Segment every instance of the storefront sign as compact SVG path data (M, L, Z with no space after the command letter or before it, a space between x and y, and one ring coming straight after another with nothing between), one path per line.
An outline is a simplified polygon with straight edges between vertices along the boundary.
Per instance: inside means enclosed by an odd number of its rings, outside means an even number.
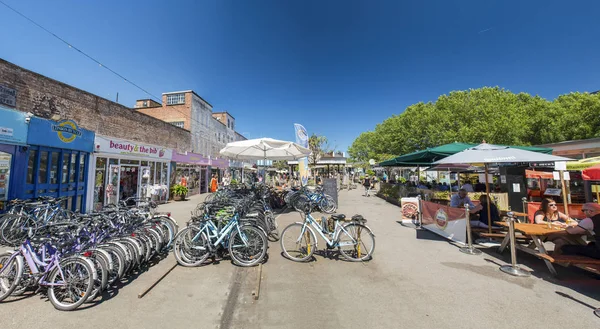
M466 230L467 216L463 208L454 208L447 206L427 201L421 201L422 219L423 227L450 240L462 243L466 243Z
M18 111L7 109L0 107L0 143L21 144L26 144L27 140L28 126L26 122L26 117L25 113Z
M9 88L2 85L0 85L0 104L3 104L12 107L16 107L16 93L17 93L15 89Z
M228 168L229 166L229 161L226 159L210 159L210 163L212 167L216 167L222 169Z
M114 138L100 136L96 136L95 141L96 147L94 151L104 153L110 153L135 156L142 157L146 157L169 160L172 160L172 150L158 146L147 144L143 144L132 141L123 140Z
M175 162L182 163L191 164L204 165L208 165L210 164L210 160L202 155L188 152L187 154L181 154L177 152L173 152L173 154L171 160Z
M81 128L72 120L64 120L57 122L36 117L32 117L29 124L30 128L30 132L27 140L28 144L47 146L65 149L79 150L81 151L92 152L94 143L95 133L91 131Z

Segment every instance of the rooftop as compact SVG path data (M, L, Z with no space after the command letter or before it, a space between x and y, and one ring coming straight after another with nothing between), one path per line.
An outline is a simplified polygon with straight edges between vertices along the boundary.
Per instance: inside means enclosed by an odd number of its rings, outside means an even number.
M181 91L176 91L163 93L162 95L176 94L185 93L192 93L198 97L207 104L211 107L213 106L209 103L209 102L204 99L199 95L192 90L185 90Z

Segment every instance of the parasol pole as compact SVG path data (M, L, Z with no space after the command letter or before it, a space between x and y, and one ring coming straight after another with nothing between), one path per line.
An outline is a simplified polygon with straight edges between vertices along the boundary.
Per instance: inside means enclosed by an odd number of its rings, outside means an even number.
M569 217L568 202L566 187L566 186L564 178L564 172L565 171L561 170L559 172L561 184L563 199L564 211L566 216Z
M490 193L489 189L488 178L488 164L486 163L484 164L485 172L486 192L487 202L487 206L488 226L488 233L492 233L491 215L490 210L490 203L491 201L489 193Z

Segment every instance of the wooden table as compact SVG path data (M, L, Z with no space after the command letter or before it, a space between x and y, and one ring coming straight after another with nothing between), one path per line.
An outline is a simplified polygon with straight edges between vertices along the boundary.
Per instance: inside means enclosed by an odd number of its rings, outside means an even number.
M529 215L526 213L518 212L516 211L500 210L500 215L503 216L507 216L508 213L511 212L517 217L526 217Z
M525 252L539 257L540 254L548 255L541 238L550 234L564 231L564 228L553 226L549 229L547 224L537 224L519 223L515 222L514 225L515 232L520 232L523 234L532 238L532 243L526 246L520 244L515 241L515 248ZM511 236L507 233L498 250L501 254L510 242ZM541 257L543 259L552 275L558 275L552 263L548 260ZM497 225L507 227L510 225L506 222L495 222Z

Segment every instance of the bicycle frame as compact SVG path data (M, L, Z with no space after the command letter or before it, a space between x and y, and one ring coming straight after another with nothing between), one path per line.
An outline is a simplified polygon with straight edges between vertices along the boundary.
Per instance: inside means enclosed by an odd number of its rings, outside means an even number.
M218 229L212 221L213 220L208 220L192 240L193 241L198 239L202 233L206 231L209 241L211 241L215 238L219 238L213 243L211 242L209 244L210 247L217 247L229 234L234 228L238 230L238 234L240 234L245 245L247 245L247 241L246 237L242 234L239 228L237 213L229 222L228 224L219 231Z
M13 253L9 259L8 263L20 255L24 258L33 275L40 273L39 266L43 267L43 272L37 283L41 286L62 286L66 284L53 284L44 280L51 271L58 267L60 275L64 283L64 276L55 252L48 260L46 257L45 252L45 248L43 248L42 261L38 258L37 254L33 251L29 241L27 241L21 245L18 251ZM0 268L0 275L4 270L6 268Z
M337 221L335 221L335 227L334 231L326 235L323 232L323 227L317 223L310 213L308 213L305 218L302 230L297 242L299 242L306 231L307 227L311 227L318 232L321 237L325 240L328 245L333 246L341 246L338 241L340 232L346 232L350 238L351 237L353 241L351 242L344 243L344 245L353 245L357 242L341 224ZM331 236L333 240L329 240L327 235Z

